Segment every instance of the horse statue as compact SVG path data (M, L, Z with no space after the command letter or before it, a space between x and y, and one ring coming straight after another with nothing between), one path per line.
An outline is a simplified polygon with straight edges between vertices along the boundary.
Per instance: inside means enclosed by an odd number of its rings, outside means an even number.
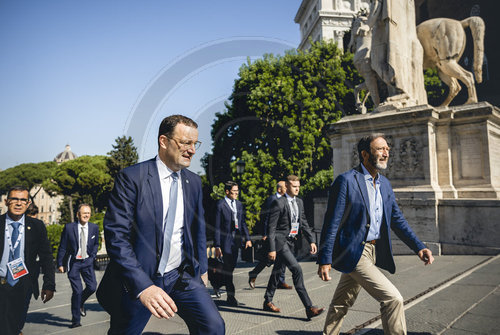
M473 16L461 21L445 18L439 18L427 20L417 26L417 36L424 50L424 69L431 68L437 68L439 77L445 84L449 86L449 93L447 97L440 107L446 107L459 92L461 88L457 80L458 79L464 83L468 90L468 99L465 104L474 103L478 102L474 81L474 76L478 83L482 83L482 68L484 52L484 41L485 25L483 20L477 16ZM466 37L464 29L470 27L474 43L474 60L473 65L474 75L460 66L458 62L464 51L466 44Z
M484 51L484 37L485 27L484 22L480 17L474 16L461 21L444 18L430 19L417 26L417 36L424 50L423 68L437 68L439 76L444 83L449 86L449 94L440 107L446 107L461 90L457 78L467 86L469 97L465 104L477 103L477 96L474 84L474 75L478 84L482 82L482 67ZM371 65L371 50L372 36L371 31L367 24L366 16L361 15L354 18L351 33L351 37L348 50L354 53L353 63L358 71L365 81L355 87L354 92L357 110L363 114L366 113L365 101L371 95L375 109L380 103L380 93L377 81L378 77ZM466 43L465 28L470 27L474 42L474 60L473 67L475 75L462 68L458 63L464 51ZM368 90L362 102L359 94L361 90Z

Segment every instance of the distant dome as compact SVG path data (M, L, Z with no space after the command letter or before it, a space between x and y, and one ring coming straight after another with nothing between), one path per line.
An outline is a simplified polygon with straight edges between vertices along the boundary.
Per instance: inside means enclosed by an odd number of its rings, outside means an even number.
M65 150L57 155L53 160L59 164L63 162L77 158L77 155L72 152L71 149L70 145L66 145L65 148Z

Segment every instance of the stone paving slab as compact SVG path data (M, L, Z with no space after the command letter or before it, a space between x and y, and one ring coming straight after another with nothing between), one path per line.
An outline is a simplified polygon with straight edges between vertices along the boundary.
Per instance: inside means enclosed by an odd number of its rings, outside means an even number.
M248 289L248 273L254 265L242 263L237 267L234 274L237 299L243 304L237 308L225 305L226 294L220 299L214 299L226 323L228 334L259 334L306 335L321 334L327 312L307 322L304 309L295 290L277 290L274 300L275 304L282 309L282 313L278 314L262 311L265 289L271 270L267 267L257 278L255 290ZM56 274L57 292L53 300L46 304L32 300L24 333L28 335L49 334L84 334L94 335L105 334L109 326L109 316L102 309L92 295L87 304L87 317L81 319L83 327L76 329L68 329L71 320L70 306L71 289L66 274ZM446 321L452 317L446 317L446 310L451 314L460 313L461 309L457 307L464 303L463 299L478 299L487 294L488 283L500 279L500 267L496 262L494 266L482 268L463 279L463 283L451 286L449 291L443 290L443 294L437 301L425 299L407 311L408 325L412 324L410 335L436 334L445 323L438 319L424 324L429 328L423 328L423 319L435 317L435 313L441 313ZM387 276L400 290L405 300L454 276L489 258L488 256L440 256L432 266L423 266L416 256L396 256L397 274ZM301 262L305 280L305 285L314 304L327 310L340 275L337 271L332 271L332 282L322 282L316 274L317 266L313 261ZM345 319L342 330L347 331L380 314L379 307L375 300L362 290L355 304ZM188 334L188 330L181 318L177 316L169 320L159 320L152 317L143 333L148 335L171 334ZM491 319L491 308L498 310L498 294L492 294L490 299L486 299L470 312L470 317L475 320ZM457 334L464 331L465 326L457 323L461 328L450 328L444 335ZM372 329L369 334L382 334L381 329ZM291 273L287 270L287 283L292 284ZM96 274L99 282L103 272L99 270ZM469 294L462 293L468 288L473 288ZM411 313L414 308L418 316L413 317ZM441 302L446 306L440 307L436 302ZM464 323L471 324L466 317Z

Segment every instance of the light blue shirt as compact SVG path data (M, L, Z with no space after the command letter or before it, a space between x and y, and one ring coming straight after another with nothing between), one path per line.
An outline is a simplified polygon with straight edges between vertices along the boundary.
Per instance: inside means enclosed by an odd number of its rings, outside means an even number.
M363 171L369 198L369 204L370 224L369 231L367 237L367 241L379 239L380 237L380 229L383 216L383 204L382 197L380 191L380 177L378 173L375 179L375 187L373 182L373 178L364 166L365 165L361 164Z
M7 266L10 250L8 237L12 236L13 227L12 227L11 223L16 221L11 219L7 212L6 216L6 220L5 224L9 232L8 236L5 233L4 238L4 247L2 257L0 263L0 277L6 277L8 272ZM25 230L25 216L23 215L18 222L20 222L19 229L19 233L22 237L20 241L20 258L24 259ZM13 245L16 241L12 241Z

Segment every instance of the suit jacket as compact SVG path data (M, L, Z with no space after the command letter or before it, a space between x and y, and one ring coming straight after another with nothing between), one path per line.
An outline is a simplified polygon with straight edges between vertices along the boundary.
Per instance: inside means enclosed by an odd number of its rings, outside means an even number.
M287 241L287 238L291 230L291 211L286 194L283 196L274 200L271 205L267 234L269 243L269 251L275 251L279 252ZM313 243L314 241L312 233L306 218L302 199L296 197L299 214L299 233L305 237L309 243Z
M63 266L65 262L68 270L76 258L79 247L79 241L78 222L66 223L63 230L57 255L57 266ZM95 259L98 250L99 242L99 227L95 224L88 221L87 251L88 257Z
M267 198L263 204L261 209L260 216L260 234L264 236L267 236L269 218L270 214L271 205L274 200L278 199L276 193Z
M358 167L338 176L330 188L328 204L321 235L318 260L318 264L332 264L335 269L345 273L352 272L357 264L362 254L366 238L370 227L369 202L368 193L364 176L361 166ZM379 174L380 182L380 191L383 202L383 218L380 230L380 238L376 244L376 265L392 273L396 272L392 251L390 228L394 231L398 237L416 253L426 247L416 236L408 224L398 206L390 183L387 178Z
M28 283L32 285L33 291L33 296L37 299L39 295L39 287L38 282L39 268L41 265L43 272L43 281L42 290L48 290L55 291L55 272L52 253L45 226L43 222L25 215L24 243L24 260L29 273L28 275ZM0 259L3 254L5 234L6 214L0 215ZM36 260L38 255L40 262L39 265Z
M115 311L119 311L120 295L125 291L135 298L142 291L153 284L152 278L156 273L161 257L163 246L163 203L160 182L155 158L126 168L117 175L104 220L104 228L106 247L110 260L97 293L100 304L111 314ZM185 169L180 171L183 193L184 210L183 247L184 259L180 269L201 280L201 274L207 272L207 262L204 212L202 204L202 198L201 177Z
M234 224L233 221L233 214L230 207L224 197L218 201L216 207L215 223L214 246L216 247L220 247L223 253L230 253L231 248L233 241L232 233ZM241 243L243 244L250 239L248 227L247 227L242 203L236 199L237 218L238 220L239 228L242 239Z

